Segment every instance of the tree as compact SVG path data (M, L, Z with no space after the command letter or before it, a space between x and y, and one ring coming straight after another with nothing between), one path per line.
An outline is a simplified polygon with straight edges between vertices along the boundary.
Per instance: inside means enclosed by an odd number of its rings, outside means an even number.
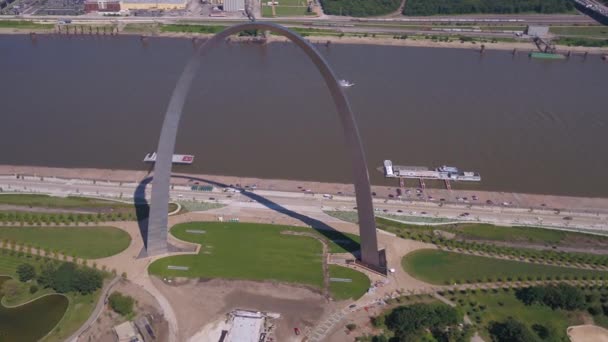
M52 288L56 291L60 293L66 293L72 291L74 288L73 284L76 276L76 266L71 263L63 263L56 269L52 276Z
M35 269L32 265L25 263L18 266L16 271L19 279L22 282L26 282L36 277L36 273Z
M51 263L44 263L43 265L42 263L40 274L37 279L38 284L43 287L46 288L52 287L53 283L53 275L55 271L55 266Z
M399 8L400 2L399 0L322 0L321 4L325 13L328 14L361 17L386 14L395 11Z
M516 297L524 303L524 304L529 305L536 303L541 303L555 309L559 308L569 310L583 309L585 306L585 298L583 292L579 289L573 286L566 284L557 284L559 285L537 286L520 289L516 291Z
M422 330L428 328L433 328L441 330L448 326L457 324L460 320L459 315L455 309L449 306L442 304L414 304L412 305L399 307L393 310L385 319L386 326L395 333L395 336L404 341L415 340Z
M537 342L538 338L534 335L526 325L512 318L509 318L505 321L500 323L495 321L489 323L489 331L493 341L498 342Z
M109 297L109 303L112 310L121 315L124 316L130 315L133 311L134 300L131 296L124 295L118 292L113 292Z
M78 291L82 294L89 294L102 287L102 278L101 273L93 269L83 268L85 269L77 269L74 279L73 288L74 290Z

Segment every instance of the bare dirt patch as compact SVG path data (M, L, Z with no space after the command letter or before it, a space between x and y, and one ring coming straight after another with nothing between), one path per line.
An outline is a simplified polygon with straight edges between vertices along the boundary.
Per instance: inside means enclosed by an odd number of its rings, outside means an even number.
M569 337L572 342L608 342L608 330L594 325L583 325L577 326L569 327L567 331Z
M134 309L136 313L134 320L136 320L140 317L147 316L157 337L156 341L166 341L168 336L168 325L162 316L162 312L158 303L154 297L146 291L129 281L122 280L114 286L111 292L117 291L134 298L136 302ZM116 338L112 330L112 327L125 321L126 319L113 311L107 304L98 318L89 329L80 336L78 340L80 342L88 341L107 342L115 342Z
M297 327L302 331L307 327L311 327L327 312L333 310L336 303L328 302L322 295L307 288L277 283L214 279L210 280L187 280L181 279L176 282L167 283L160 279L152 277L152 282L170 302L175 311L179 325L179 341L185 341L209 324L225 318L227 313L235 309L244 309L278 313L282 316L277 321L276 337L278 341L286 341L295 340L293 328Z

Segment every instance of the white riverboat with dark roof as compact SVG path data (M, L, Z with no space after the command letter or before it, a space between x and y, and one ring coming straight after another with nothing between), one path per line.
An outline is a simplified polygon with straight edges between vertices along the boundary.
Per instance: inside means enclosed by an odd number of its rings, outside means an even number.
M431 179L453 181L481 181L480 173L468 171L461 171L457 168L452 166L447 166L445 165L432 170L426 167L393 165L391 160L384 160L384 171L385 177L390 178L428 179Z

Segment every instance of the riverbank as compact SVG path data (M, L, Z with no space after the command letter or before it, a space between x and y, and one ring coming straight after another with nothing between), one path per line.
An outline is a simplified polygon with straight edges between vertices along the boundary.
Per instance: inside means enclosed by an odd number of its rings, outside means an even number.
M526 53L539 51L531 41L525 42L499 40L488 37L470 37L466 40L461 40L459 35L447 36L435 31L424 32L408 35L399 35L375 34L357 33L341 34L337 31L328 31L328 34L308 33L304 32L303 36L312 43L319 44L371 45L384 46L416 47L433 48L454 48L458 49L510 51L514 53ZM178 32L165 31L147 28L122 30L117 35L135 35L149 37L187 38L188 39L207 39L214 35L210 33ZM570 53L579 54L608 55L608 47L596 47L555 45L557 53L566 54ZM58 34L53 26L45 28L41 27L36 28L0 27L0 35L5 34ZM271 35L265 39L266 43L287 42L290 40L282 36ZM73 36L93 36L104 35L111 36L110 32L106 33L87 32L69 33ZM251 42L254 38L248 37L232 37L231 42ZM113 26L104 24L100 26ZM466 36L466 32L461 35Z
M492 205L528 209L532 208L547 209L553 209L594 214L601 213L608 213L608 198L579 197L501 192L473 190L453 190L430 188L426 187L423 194L417 195L413 188L409 194L405 193L402 199L404 202L411 201L422 203L426 202L435 203L453 203L477 205ZM336 196L354 196L354 188L352 184L329 183L319 182L227 176L196 174L174 174L171 183L175 185L184 185L188 186L209 184L217 188L228 186L250 187L259 190L306 193L318 193ZM152 175L146 171L85 168L61 168L29 166L0 165L0 177L14 177L18 175L48 178L53 177L67 179L132 183L138 183ZM396 187L379 186L373 185L372 189L377 200L397 199Z

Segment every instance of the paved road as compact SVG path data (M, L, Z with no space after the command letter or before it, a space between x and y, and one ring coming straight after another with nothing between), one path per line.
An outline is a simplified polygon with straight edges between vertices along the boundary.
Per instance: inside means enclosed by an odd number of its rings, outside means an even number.
M543 15L532 14L528 15L511 15L466 15L448 16L414 17L399 16L372 18L357 18L325 15L317 18L305 17L260 18L256 20L283 23L310 23L321 24L329 26L347 23L353 24L365 22L370 23L444 23L449 22L454 23L499 24L555 24L564 25L575 24L598 25L593 19L584 15L573 14ZM184 20L201 23L240 23L249 21L245 18L205 17L198 15L188 15L176 17L109 17L90 14L86 16L35 16L31 15L13 16L8 15L2 17L8 19L32 19L53 21L71 19L72 23L97 22L101 21L112 22L139 23L174 23Z
M480 203L440 203L436 201L391 200L375 199L374 205L378 213L396 215L406 220L409 215L437 219L446 219L473 222L486 222L501 225L531 225L574 230L582 229L608 235L608 211L591 212L563 211L558 212L548 209L535 209L484 205ZM170 195L173 200L194 200L220 203L228 205L236 209L243 208L283 207L304 213L312 217L327 218L322 210L354 211L355 198L350 196L335 196L329 199L320 194L310 194L299 192L291 192L256 190L254 194L265 199L263 204L244 194L217 191L212 193L192 191L187 186L175 186ZM0 176L0 187L5 191L36 192L47 193L61 196L74 195L132 198L137 184L122 184L96 181L96 183L81 181L48 181L42 181L37 177L28 177L24 180L8 176ZM460 216L465 213L469 214L464 217ZM149 196L150 187L146 190Z

